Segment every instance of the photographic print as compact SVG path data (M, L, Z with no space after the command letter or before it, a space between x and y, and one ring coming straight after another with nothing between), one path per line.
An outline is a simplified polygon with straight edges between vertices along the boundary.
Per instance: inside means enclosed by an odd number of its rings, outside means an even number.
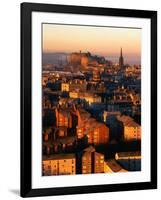
M91 193L152 189L157 189L157 12L153 11L120 9L112 8L87 7L83 6L22 3L21 8L21 197Z
M137 28L111 27L88 26L55 24L42 24L42 125L42 136L43 140L42 145L42 176L86 174L105 173L123 173L137 171L141 171L141 69L141 29Z

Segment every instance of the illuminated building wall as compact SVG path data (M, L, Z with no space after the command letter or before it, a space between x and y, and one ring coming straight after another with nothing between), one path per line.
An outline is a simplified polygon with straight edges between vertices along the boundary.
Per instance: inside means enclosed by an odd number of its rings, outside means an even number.
M89 104L94 103L101 103L101 97L95 94L95 96L92 92L91 94L86 92L86 93L77 92L75 91L71 91L73 92L69 92L70 99L71 98L76 98L85 99Z
M94 144L96 145L106 143L109 141L109 128L105 125L102 123L100 123L96 121L92 123L90 128L86 127L86 123L84 126L83 128L83 126L79 127L77 127L77 135L79 139L83 138L86 134L87 136L89 145L90 144Z
M65 91L68 92L69 90L69 83L61 83L61 91Z
M70 128L72 127L72 116L70 112L64 110L64 111L57 109L56 110L56 123L57 127L63 127L64 126Z
M130 125L132 126L124 126L124 140L128 141L133 140L141 140L141 127L140 126L136 126Z
M73 154L56 154L58 155L54 155L47 158L44 157L43 160L43 174L44 176L55 175L69 175L76 174L76 162L75 155Z
M126 141L141 140L141 126L133 120L134 119L128 116L122 115L124 116L117 117L118 120L122 122L123 126L123 128L124 140Z
M104 155L100 153L96 152L94 147L91 146L84 150L84 152L82 158L82 174L97 173L103 173L104 171Z

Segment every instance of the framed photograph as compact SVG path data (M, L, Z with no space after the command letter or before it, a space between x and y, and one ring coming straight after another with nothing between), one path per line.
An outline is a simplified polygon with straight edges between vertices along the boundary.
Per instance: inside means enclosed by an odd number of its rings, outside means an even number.
M157 11L152 11L120 9L74 6L27 3L21 3L21 10L21 193L21 197L74 194L151 189L157 189Z

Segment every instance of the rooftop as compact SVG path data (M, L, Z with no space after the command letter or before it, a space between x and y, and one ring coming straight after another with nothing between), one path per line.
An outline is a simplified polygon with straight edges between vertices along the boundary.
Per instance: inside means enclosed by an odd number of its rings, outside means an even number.
M141 151L136 151L132 152L123 152L115 153L119 156L117 157L132 157L141 156Z
M126 126L129 126L132 127L130 126L135 127L139 127L140 125L135 122L134 119L129 116L123 115L121 116L117 116L117 119L123 123L125 127Z
M90 146L85 149L83 150L86 152L95 152L95 148L92 146Z
M72 143L78 138L75 136L66 136L64 137L60 137L55 140L54 143L56 143L61 144L59 143L66 144Z
M107 167L110 167L113 172L118 172L122 170L123 168L117 163L115 159L110 159L104 162L109 166Z
M57 160L70 159L75 159L75 154L55 154L53 155L47 156L43 156L43 159L41 160Z

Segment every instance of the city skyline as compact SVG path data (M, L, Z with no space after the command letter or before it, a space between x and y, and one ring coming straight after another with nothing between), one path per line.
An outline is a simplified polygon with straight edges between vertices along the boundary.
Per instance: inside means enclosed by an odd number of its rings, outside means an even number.
M57 53L61 52L66 53L77 52L81 50L83 53L88 51L94 54L103 56L107 59L113 61L111 62L117 63L120 52L120 48L123 48L123 55L125 59L125 64L141 64L141 29L136 29L105 27L82 26L66 25L43 24L43 54L53 53Z
M48 25L44 25L43 33L42 66L42 176L73 175L80 174L113 173L141 171L141 92L141 65L132 65L132 59L138 63L141 56L140 48L141 30L114 28L78 26ZM111 54L116 61L109 59ZM45 50L48 52L56 52L44 54Z

